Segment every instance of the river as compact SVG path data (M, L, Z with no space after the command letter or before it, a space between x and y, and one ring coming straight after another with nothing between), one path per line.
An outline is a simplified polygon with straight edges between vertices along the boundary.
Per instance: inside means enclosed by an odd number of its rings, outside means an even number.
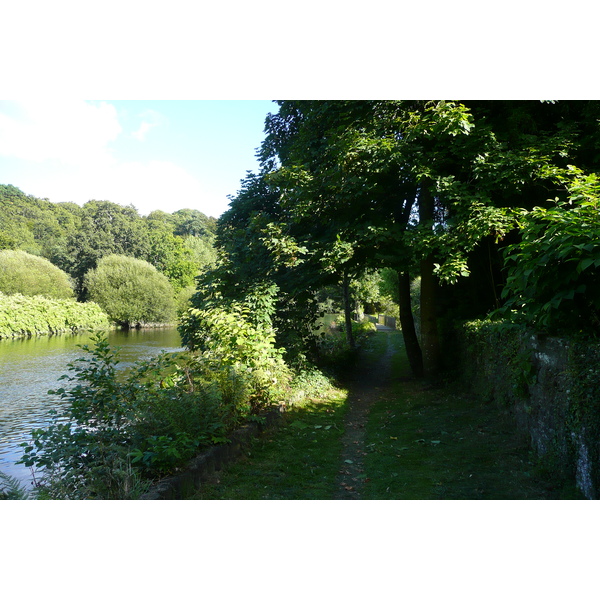
M67 364L84 354L79 345L90 343L90 336L86 334L72 335L42 336L16 340L0 340L0 471L28 485L32 479L30 469L14 463L22 456L21 443L30 440L31 429L42 427L49 422L48 411L61 407L61 398L47 394L48 390L64 386L65 382L59 382L59 377L68 372ZM163 350L174 351L181 348L180 336L175 328L110 331L107 337L111 346L118 347L122 368L131 365L138 360L157 355Z

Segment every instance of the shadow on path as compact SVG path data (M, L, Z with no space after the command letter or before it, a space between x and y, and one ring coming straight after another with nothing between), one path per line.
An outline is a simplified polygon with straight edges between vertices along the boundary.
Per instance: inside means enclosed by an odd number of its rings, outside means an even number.
M360 499L361 488L366 480L364 465L364 459L366 455L365 442L365 427L369 412L373 404L385 398L391 384L391 360L397 350L392 342L392 336L397 335L392 329L378 324L378 335L386 335L386 349L375 365L360 361L349 383L348 410L344 420L345 432L342 438L343 449L341 455L341 466L337 478L335 499Z

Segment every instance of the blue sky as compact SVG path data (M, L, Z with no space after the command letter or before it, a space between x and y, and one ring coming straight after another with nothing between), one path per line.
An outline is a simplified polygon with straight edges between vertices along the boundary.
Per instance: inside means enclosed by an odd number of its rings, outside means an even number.
M0 183L15 185L27 194L55 201L70 201L82 204L91 199L107 200L126 205L132 203L142 215L158 209L169 213L182 208L193 208L218 218L228 207L227 195L235 195L246 172L259 170L255 154L263 138L264 122L268 112L277 112L277 104L267 100L167 100L89 101L60 99L19 102L0 101Z

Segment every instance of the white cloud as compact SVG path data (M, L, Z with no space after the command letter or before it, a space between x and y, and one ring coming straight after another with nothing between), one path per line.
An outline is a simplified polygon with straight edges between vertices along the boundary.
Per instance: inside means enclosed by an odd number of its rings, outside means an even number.
M154 126L146 121L142 122L138 130L132 133L132 136L140 141L144 140L147 132Z
M41 197L46 197L53 201L67 201L82 204L90 200L107 200L124 205L133 204L141 214L145 215L155 210L161 210L170 213L182 208L193 208L201 211L208 215L218 217L227 207L226 193L216 189L209 188L184 169L171 162L165 161L151 161L147 162L126 162L119 164L95 164L71 167L67 170L37 179L22 191Z
M124 163L111 170L111 176L106 185L111 188L106 197L120 203L133 203L140 212L145 214L158 209L168 212L172 212L181 208L196 208L207 195L207 191L198 180L182 168L170 162L164 161L151 161L147 163L134 162Z
M118 162L111 152L111 148L124 133L114 106L106 102L94 103L79 101L0 102L0 158L5 157L6 172L3 183L12 183L28 194L58 202L65 201L83 204L90 200L107 200L124 205L133 204L142 215L158 209L169 212L184 208L194 208L217 218L227 207L226 195L232 190L221 190L202 182L183 168L171 162L158 160L142 161L129 160ZM142 141L151 129L167 122L165 117L155 111L149 110L137 116L141 119L140 127L132 135Z
M165 122L165 121L161 114L154 110L148 109L140 115L144 120L142 121L138 130L132 133L132 136L140 141L144 141L148 132L152 129Z
M17 103L9 103L6 111L0 115L0 155L34 161L55 160L68 165L82 165L92 161L104 164L112 162L108 143L115 141L122 131L115 108L106 102L96 104L77 100L50 101L25 101Z

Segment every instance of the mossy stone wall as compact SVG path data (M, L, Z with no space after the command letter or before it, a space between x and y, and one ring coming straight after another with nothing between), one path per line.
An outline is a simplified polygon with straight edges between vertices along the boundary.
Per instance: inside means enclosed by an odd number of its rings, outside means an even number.
M479 400L499 402L513 411L517 428L528 434L532 447L555 478L574 480L586 499L597 499L600 492L600 361L600 344L538 335L522 328L487 322L467 323L459 336L461 376Z

